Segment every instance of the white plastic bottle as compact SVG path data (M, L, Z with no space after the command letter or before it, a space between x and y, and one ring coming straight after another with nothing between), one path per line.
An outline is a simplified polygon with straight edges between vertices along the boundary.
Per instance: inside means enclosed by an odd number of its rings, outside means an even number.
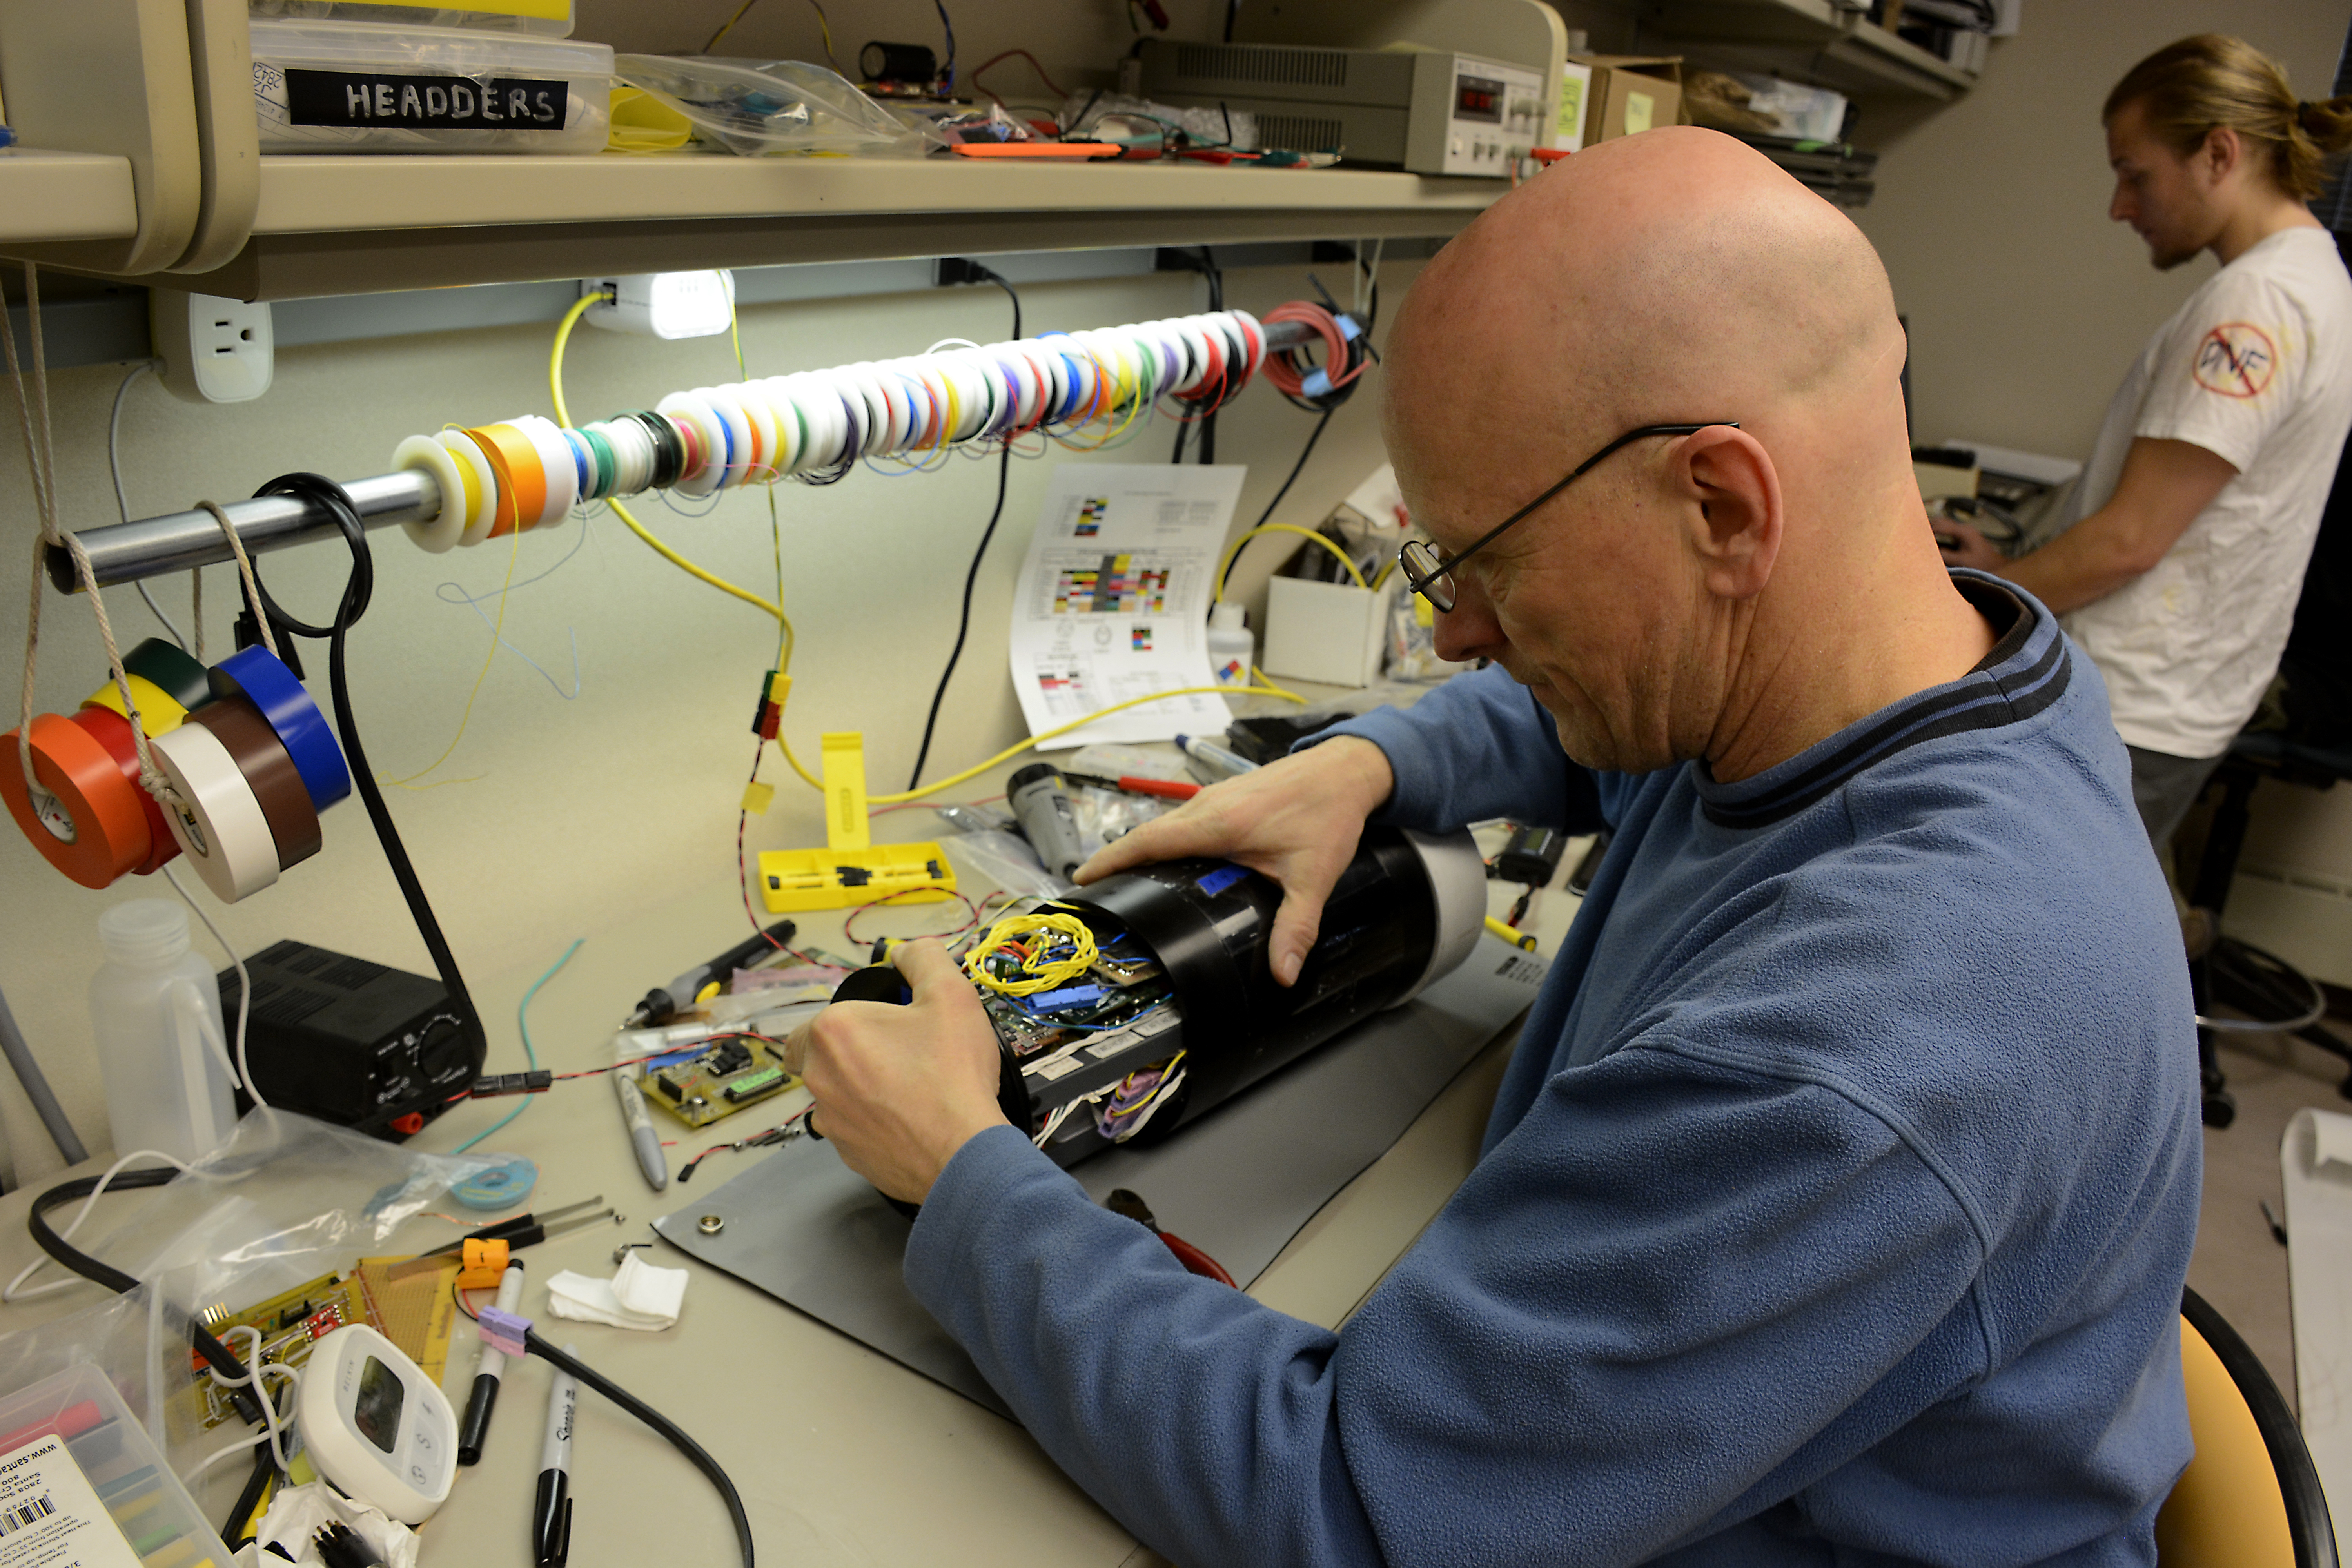
M216 981L210 966L192 950L187 911L175 903L142 899L112 906L100 915L98 927L107 960L90 982L90 1011L115 1149L121 1152L151 1148L193 1163L226 1140L235 1125L231 1077L225 1060L223 1020Z
M1206 640L1209 659L1216 683L1222 686L1245 686L1253 684L1251 668L1255 658L1255 638L1247 629L1244 608L1237 603L1222 600L1212 606Z

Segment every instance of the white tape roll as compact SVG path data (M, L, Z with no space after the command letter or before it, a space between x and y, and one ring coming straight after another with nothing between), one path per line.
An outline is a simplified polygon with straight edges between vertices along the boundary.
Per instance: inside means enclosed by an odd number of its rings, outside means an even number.
M168 805L165 818L174 839L209 889L224 902L234 902L272 885L281 875L275 839L257 796L220 739L202 724L190 723L150 739L150 748L184 804Z
M440 496L439 510L434 517L404 524L410 540L429 552L444 552L457 544L466 525L465 491L453 453L432 437L415 434L404 439L395 449L392 461L397 470L414 469L432 475Z

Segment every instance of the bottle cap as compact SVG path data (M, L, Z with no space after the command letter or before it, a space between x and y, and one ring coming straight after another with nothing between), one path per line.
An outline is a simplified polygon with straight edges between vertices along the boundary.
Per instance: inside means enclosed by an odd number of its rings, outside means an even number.
M1232 601L1220 601L1212 606L1209 623L1212 631L1241 631L1246 628L1245 610L1242 605Z
M178 904L158 900L133 900L109 907L99 918L99 931L103 949L111 961L136 967L159 967L171 963L191 948L191 939L187 911Z

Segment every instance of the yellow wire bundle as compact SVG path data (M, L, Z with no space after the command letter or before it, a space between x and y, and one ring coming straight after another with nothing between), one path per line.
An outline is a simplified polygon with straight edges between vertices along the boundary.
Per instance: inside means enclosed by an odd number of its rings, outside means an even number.
M1023 996L1057 988L1088 973L1097 955L1097 946L1091 930L1079 917L1067 913L1035 911L1008 916L997 922L965 955L961 963L975 984L1003 995ZM986 962L1032 936L1040 939L1034 951L1015 953L1021 978L1008 981L992 973ZM1045 957L1057 937L1066 938L1075 945L1069 956L1055 960Z

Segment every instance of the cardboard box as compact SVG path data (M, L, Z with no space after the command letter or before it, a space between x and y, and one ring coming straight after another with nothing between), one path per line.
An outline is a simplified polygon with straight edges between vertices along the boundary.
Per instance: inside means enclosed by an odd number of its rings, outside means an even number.
M1587 145L1658 127L1682 123L1681 57L1580 56L1575 59L1591 69L1583 144Z

